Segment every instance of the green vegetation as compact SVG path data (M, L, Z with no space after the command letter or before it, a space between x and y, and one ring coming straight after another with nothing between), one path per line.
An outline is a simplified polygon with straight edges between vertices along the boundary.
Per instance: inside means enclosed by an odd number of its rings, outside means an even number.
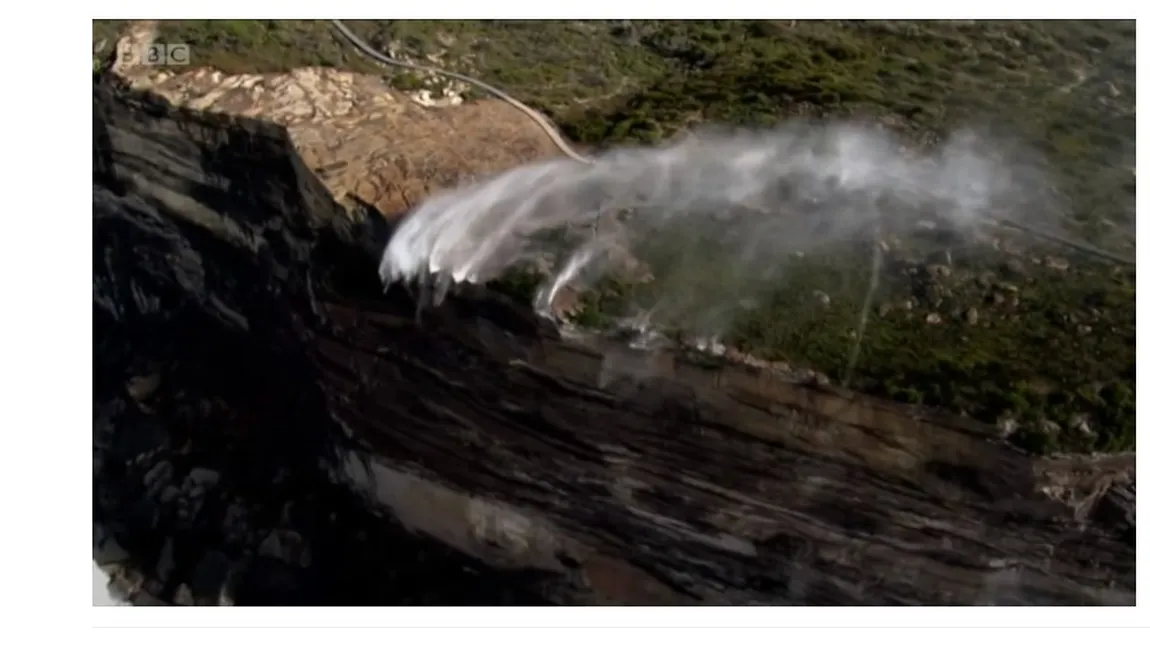
M1134 22L1074 21L796 21L350 21L349 26L378 47L484 78L542 110L574 141L591 147L662 140L691 125L708 122L767 126L789 117L847 117L880 121L923 146L957 126L974 125L1031 147L1046 160L1061 191L1065 215L1051 212L1061 227L1111 249L1133 256L1135 104ZM933 272L932 245L889 258L854 380L855 387L897 399L949 408L991 422L1007 416L1022 424L1012 439L1033 451L1131 449L1134 445L1134 271L1027 243L1019 254L956 252L945 272ZM788 269L784 289L766 289L755 307L739 312L728 341L755 354L809 366L840 379L865 285L866 251L807 259ZM412 88L426 81L408 72L380 68L355 55L323 21L171 21L162 25L162 39L192 44L194 61L230 71L272 71L304 65L331 65L384 75L397 87ZM585 297L579 321L602 326L630 298L641 302L659 288L660 275L652 285L627 285L615 279ZM511 278L509 291L528 296L531 281ZM716 267L692 267L701 278L721 275ZM1046 261L1046 255L1067 257L1070 267ZM825 305L809 298L816 289L830 297ZM1093 433L1074 432L1084 418ZM93 36L115 29L97 24Z
M364 72L377 72L379 68L354 52L325 21L261 20L185 20L161 22L158 39L167 43L186 43L191 47L193 65L214 67L227 72L253 72L284 71L305 66L328 66Z

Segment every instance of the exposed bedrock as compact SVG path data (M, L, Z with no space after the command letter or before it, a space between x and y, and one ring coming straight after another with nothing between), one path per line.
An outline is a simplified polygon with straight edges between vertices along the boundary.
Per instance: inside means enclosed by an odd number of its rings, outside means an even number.
M870 604L1134 604L1134 457L1031 459L974 424L815 385L788 383L741 366L706 364L672 354L643 354L603 341L570 341L526 308L483 288L468 288L417 317L414 299L400 288L384 292L375 270L389 227L369 206L350 211L336 202L298 154L284 128L252 119L188 110L106 79L94 85L94 545L121 590L138 604L522 604L545 603Z

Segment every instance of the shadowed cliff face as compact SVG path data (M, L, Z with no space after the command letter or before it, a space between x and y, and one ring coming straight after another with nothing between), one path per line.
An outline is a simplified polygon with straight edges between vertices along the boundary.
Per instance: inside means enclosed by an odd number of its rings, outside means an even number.
M704 366L681 356L640 354L603 340L574 343L512 301L480 288L468 288L417 319L414 299L399 290L384 292L374 272L388 229L376 212L346 213L300 160L283 128L256 121L178 109L157 98L104 81L94 87L95 538L97 556L137 603L337 604L660 603L803 604L1133 604L1133 471L1087 465L1073 480L1059 463L1038 465L974 426L816 386L781 382L739 367ZM1038 493L1056 485L1069 505Z
M325 472L343 435L327 413L316 370L307 359L305 340L320 324L310 293L313 257L348 260L373 253L347 243L353 233L344 214L298 162L281 131L256 121L216 119L176 111L150 98L104 84L95 88L94 267L95 410L94 415L95 538L97 560L111 563L117 587L137 602L274 604L532 603L540 599L471 558L412 537L385 515L371 514L347 488L332 483Z

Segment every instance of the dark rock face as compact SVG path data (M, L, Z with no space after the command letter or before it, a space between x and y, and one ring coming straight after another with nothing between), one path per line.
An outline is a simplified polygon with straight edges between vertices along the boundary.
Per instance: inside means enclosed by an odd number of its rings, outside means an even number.
M368 510L350 490L328 478L335 446L344 436L328 414L316 369L307 356L306 342L322 324L310 295L312 262L341 240L331 257L373 253L370 234L360 248L344 213L297 162L282 131L254 121L229 122L171 109L160 101L106 84L95 87L97 135L93 204L95 222L94 313L95 324L94 519L100 535L110 534L130 557L114 571L138 601L174 601L183 585L198 602L252 604L530 603L541 600L524 586L513 586L475 559L413 537L392 520ZM293 533L304 546L282 548L276 534ZM434 586L425 584L428 571L443 571ZM269 174L247 186L256 171Z
M350 218L299 160L284 130L261 122L189 112L105 80L94 87L95 349L94 459L96 540L119 581L138 601L191 604L522 604L555 603L871 604L1134 604L1133 483L1097 493L1096 511L1085 516L1039 493L1033 462L978 428L820 387L774 381L740 367L704 367L670 354L646 355L602 341L575 345L508 298L470 287L416 319L416 302L402 290L383 291L375 272L387 227L374 213Z

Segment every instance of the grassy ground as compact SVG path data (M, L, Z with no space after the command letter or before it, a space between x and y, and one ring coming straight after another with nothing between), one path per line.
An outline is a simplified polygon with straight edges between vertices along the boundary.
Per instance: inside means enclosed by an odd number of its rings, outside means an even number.
M473 74L501 86L548 114L573 141L592 146L657 141L699 122L769 125L791 116L877 118L926 144L957 125L983 125L1036 148L1049 162L1066 200L1061 226L1103 246L1133 256L1135 103L1134 22L1068 21L984 22L782 21L350 21L351 27L378 47ZM1020 255L958 255L944 276L927 270L937 260L891 256L856 375L858 387L899 399L948 407L991 422L1006 417L1020 421L1016 442L1032 449L1116 450L1134 446L1134 271L1056 251L1029 249ZM829 264L814 258L792 271L786 293L772 293L758 308L741 314L729 340L744 348L840 376L860 301L863 255ZM162 24L161 40L191 44L194 62L230 71L280 70L302 65L331 65L386 75L399 87L425 82L401 71L383 71L355 55L323 21L173 21ZM617 284L592 298L585 315L590 322L611 313L614 293L639 289ZM812 304L804 297L817 289L830 295L830 305ZM94 41L116 32L114 23L94 26ZM1048 253L1067 256L1069 269L1043 261ZM1074 432L1085 419L1093 433ZM939 314L938 324L925 323L928 314Z

